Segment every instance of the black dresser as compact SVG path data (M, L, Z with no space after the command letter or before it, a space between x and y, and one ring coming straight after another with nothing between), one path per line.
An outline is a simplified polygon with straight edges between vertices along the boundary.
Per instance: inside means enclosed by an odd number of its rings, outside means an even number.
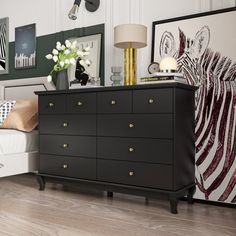
M40 164L37 179L40 185L40 190L44 190L46 180L72 183L76 182L83 186L90 187L106 191L111 198L113 192L117 192L140 195L147 198L163 196L170 200L171 213L177 213L177 203L179 198L187 195L188 202L192 204L192 197L195 190L195 168L194 157L195 153L194 138L194 99L195 87L177 83L113 87L86 88L74 90L62 91L36 92L39 98Z

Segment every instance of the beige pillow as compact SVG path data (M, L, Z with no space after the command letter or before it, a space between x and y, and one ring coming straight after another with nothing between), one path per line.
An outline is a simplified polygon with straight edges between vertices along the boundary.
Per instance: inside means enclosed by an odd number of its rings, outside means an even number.
M35 98L24 100L16 100L16 104L14 106L12 110L4 121L2 125L0 128L15 129L22 131L30 132L31 131L38 126L38 100L36 96Z

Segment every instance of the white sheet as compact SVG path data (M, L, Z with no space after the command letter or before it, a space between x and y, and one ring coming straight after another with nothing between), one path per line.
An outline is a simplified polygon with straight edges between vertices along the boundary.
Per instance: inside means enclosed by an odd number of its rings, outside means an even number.
M15 130L5 129L0 129L0 155L11 154L19 153L30 152L38 151L38 131L36 130L33 131L28 133Z

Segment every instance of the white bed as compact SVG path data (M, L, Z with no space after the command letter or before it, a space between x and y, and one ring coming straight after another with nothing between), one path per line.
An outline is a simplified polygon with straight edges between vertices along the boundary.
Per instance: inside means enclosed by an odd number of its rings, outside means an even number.
M37 171L38 163L38 132L39 131L35 130L29 133L14 130L6 129L0 129L0 177L4 177L14 175ZM0 100L11 100L33 98L31 97L36 96L33 91L38 91L51 90L55 89L54 86L47 82L46 77L39 77L35 78L31 78L12 80L0 81Z

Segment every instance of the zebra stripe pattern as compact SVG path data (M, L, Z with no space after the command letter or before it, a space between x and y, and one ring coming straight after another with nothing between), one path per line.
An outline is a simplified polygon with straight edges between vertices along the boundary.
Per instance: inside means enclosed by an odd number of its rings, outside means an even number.
M191 57L191 55L186 48L177 59L179 72L182 72L188 80L189 84L200 86L196 94L196 126L195 130L196 138L196 179L198 190L197 195L208 200L221 201L231 203L236 203L236 63L232 62L229 58L223 56L219 53L207 48L202 56L198 59Z

